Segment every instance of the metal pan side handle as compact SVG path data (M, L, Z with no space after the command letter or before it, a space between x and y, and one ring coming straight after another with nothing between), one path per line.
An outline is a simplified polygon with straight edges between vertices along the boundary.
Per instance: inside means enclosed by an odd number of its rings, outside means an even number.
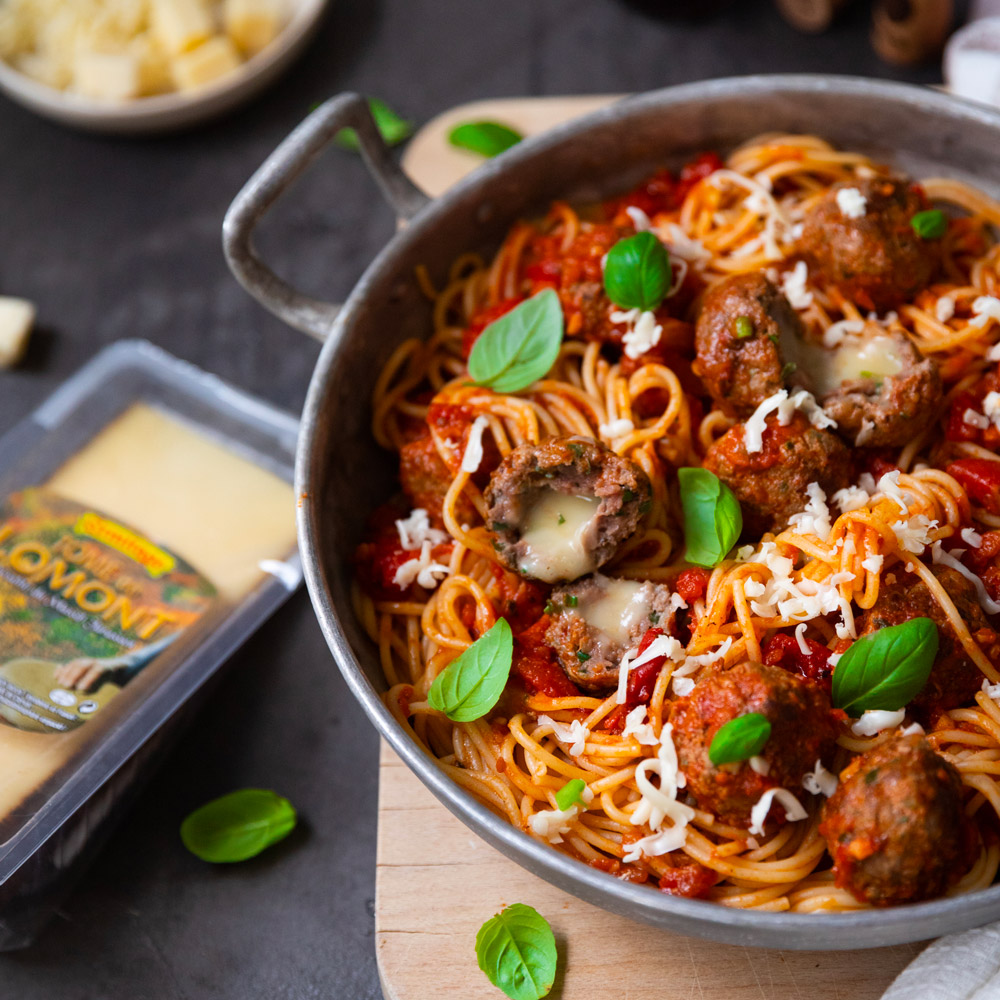
M399 217L409 220L431 200L399 168L378 131L364 98L356 93L346 93L330 99L309 115L277 148L254 174L235 198L227 212L223 226L223 248L229 267L242 286L271 312L290 325L323 342L327 337L341 306L310 297L277 275L258 255L253 244L253 234L257 225L278 199L313 162L342 128L352 127L357 131L364 160L384 195Z

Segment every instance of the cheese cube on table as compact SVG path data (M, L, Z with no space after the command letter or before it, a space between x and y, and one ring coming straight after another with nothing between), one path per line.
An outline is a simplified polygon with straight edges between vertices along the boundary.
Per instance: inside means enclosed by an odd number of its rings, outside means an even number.
M283 0L224 0L223 17L226 32L239 48L249 56L261 50L277 37L283 26L285 19L285 5Z
M17 298L0 296L0 368L8 368L17 363L24 354L35 318L36 311L34 305L26 300Z
M139 60L131 53L124 52L118 53L90 52L82 51L76 55L74 71L74 89L82 95L102 100L123 101L137 97L141 93Z
M174 54L190 51L208 40L216 32L211 14L207 6L200 0L150 0L150 21L153 33L158 41L167 52Z
M241 65L241 57L230 38L219 36L210 39L192 51L176 57L172 64L173 76L179 90L190 90L205 86L234 71Z

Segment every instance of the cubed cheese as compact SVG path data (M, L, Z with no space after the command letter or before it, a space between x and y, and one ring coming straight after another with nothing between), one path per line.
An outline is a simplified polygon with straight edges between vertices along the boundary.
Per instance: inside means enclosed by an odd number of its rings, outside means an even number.
M123 101L135 98L140 95L140 76L138 59L130 53L79 52L76 57L74 71L74 89L85 96L110 101Z
M269 44L279 33L285 21L285 9L283 0L224 0L223 15L225 30L237 46L248 56L255 54Z
M174 80L179 90L189 90L205 86L230 73L239 67L241 61L238 51L228 37L218 36L211 39L192 51L176 57L172 64Z
M7 368L17 363L24 354L35 318L36 311L33 304L25 300L18 298L0 296L0 367Z
M153 32L157 40L168 53L177 54L190 51L205 43L214 33L213 19L207 7L199 0L150 0L150 21Z

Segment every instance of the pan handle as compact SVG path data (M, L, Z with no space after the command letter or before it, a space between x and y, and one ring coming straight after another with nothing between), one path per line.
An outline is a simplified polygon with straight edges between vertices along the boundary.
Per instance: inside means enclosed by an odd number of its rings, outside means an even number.
M252 239L255 227L282 194L308 167L342 128L351 126L357 131L364 160L386 198L401 218L408 221L431 200L399 168L378 131L364 98L354 93L345 93L327 101L308 116L275 150L249 180L231 204L223 223L223 247L229 267L242 286L271 312L287 323L321 341L326 339L340 306L307 296L273 272L257 254Z

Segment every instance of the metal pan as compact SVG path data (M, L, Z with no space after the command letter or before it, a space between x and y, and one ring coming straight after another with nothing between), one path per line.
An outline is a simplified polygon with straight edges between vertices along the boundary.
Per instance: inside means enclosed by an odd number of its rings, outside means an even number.
M1000 919L1000 885L969 895L885 910L819 915L743 911L667 895L621 881L568 858L506 823L453 784L393 719L378 696L386 689L375 651L351 612L349 559L370 509L394 492L395 463L378 450L370 434L370 396L378 371L404 337L425 337L431 327L430 309L414 281L414 267L422 263L439 282L456 256L469 250L493 251L516 219L541 211L554 198L589 200L624 189L660 165L677 165L704 148L726 150L763 131L814 132L843 147L860 149L918 176L947 173L1000 195L1000 114L927 89L855 78L808 76L758 76L685 85L626 99L514 147L432 202L403 175L380 140L361 97L343 94L320 107L278 147L233 202L224 224L224 246L233 273L262 304L291 325L324 341L304 409L295 484L300 495L299 534L309 592L329 646L351 689L378 730L439 800L479 835L522 866L567 891L605 909L678 932L741 945L801 949L857 949L925 939ZM407 224L371 264L344 305L336 306L306 297L269 269L252 248L254 225L344 125L357 128L365 158L386 199Z

